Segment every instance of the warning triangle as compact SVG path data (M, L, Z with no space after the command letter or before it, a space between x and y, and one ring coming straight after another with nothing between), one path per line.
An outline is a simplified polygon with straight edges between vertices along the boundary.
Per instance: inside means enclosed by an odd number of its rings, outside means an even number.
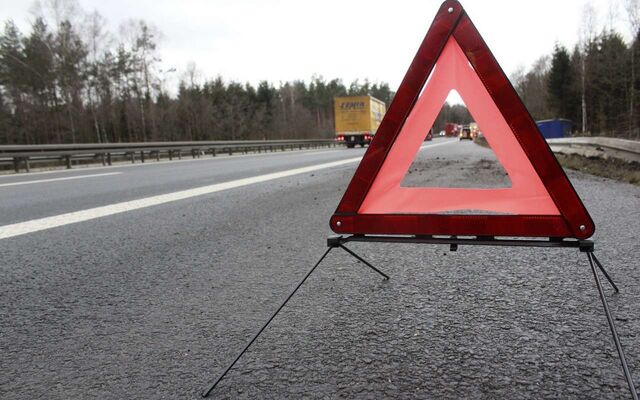
M330 222L331 228L337 233L366 234L495 236L587 238L594 234L595 226L587 211L527 110L459 2L445 0L420 47L392 103ZM402 187L401 183L423 142L425 129L431 128L450 90L458 91L512 182L509 188L487 189ZM454 214L464 210L482 210L482 214Z

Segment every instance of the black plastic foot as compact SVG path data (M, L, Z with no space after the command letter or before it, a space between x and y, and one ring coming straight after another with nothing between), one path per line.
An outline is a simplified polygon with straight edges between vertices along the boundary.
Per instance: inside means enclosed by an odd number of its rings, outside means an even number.
M331 248L335 248L340 247L341 243L342 243L343 237L342 235L332 235L334 236L329 236L327 239L327 246Z

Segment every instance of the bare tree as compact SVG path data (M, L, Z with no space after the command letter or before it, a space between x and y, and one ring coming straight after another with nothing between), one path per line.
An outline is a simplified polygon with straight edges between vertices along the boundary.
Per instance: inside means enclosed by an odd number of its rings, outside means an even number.
M58 29L63 22L67 21L73 25L79 24L79 20L83 14L83 11L78 2L78 0L36 0L32 5L30 10L33 15L51 23L54 32Z
M186 70L183 75L183 81L189 82L189 88L192 89L198 87L200 84L202 73L197 67L196 63L193 60L187 63Z
M586 133L587 129L587 115L586 92L586 60L587 48L594 38L596 33L597 21L597 14L591 2L587 2L584 6L583 11L582 21L579 34L581 53L581 103L582 125L582 134Z
M99 61L101 54L108 45L111 39L106 29L106 19L97 11L93 11L92 13L85 15L83 31L88 52L88 60L90 65L89 72L89 80L87 90L87 97L93 121L93 125L98 143L106 141L106 134L101 130L97 115L96 106L99 97L98 88L98 78L100 75L99 68L101 68Z
M157 43L161 39L161 35L158 29L142 20L129 20L120 25L120 32L127 44L133 57L136 74L134 74L134 90L138 99L139 104L142 135L142 140L146 142L147 132L147 121L146 114L149 113L151 124L151 134L155 135L156 130L152 107L152 99L151 75L156 63L160 61L157 51Z
M635 83L636 79L635 74L635 54L636 42L640 28L640 0L626 0L625 6L631 30L631 43L630 47L631 51L631 71L630 94L629 114L630 132L631 134L635 126Z

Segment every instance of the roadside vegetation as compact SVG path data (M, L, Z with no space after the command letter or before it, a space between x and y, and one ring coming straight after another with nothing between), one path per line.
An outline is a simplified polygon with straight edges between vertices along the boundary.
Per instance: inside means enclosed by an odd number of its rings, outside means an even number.
M610 9L617 11L617 19L611 15L607 17L607 22L603 26L597 21L606 17L597 15L594 8L587 2L583 11L578 43L571 49L558 42L550 55L543 55L529 69L521 68L511 75L512 82L534 119L565 118L575 123L575 133L580 135L609 136L640 140L640 0L609 0ZM631 40L626 42L623 33L628 33Z

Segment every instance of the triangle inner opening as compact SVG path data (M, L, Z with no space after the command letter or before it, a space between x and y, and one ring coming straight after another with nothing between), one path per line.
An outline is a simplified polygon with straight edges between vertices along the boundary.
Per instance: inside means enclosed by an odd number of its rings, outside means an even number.
M484 136L483 132L463 102L461 97L456 90L451 90L445 102L432 127L425 129L425 140L404 177L400 186L405 188L420 187L455 188L510 188L512 184L508 174L504 169Z

